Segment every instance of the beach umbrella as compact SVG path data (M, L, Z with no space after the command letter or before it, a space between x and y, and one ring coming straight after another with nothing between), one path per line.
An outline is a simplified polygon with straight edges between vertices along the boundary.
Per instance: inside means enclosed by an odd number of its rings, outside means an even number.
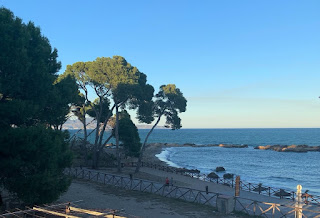
M217 173L212 172L208 174L207 177L209 178L216 179L220 177L216 174Z
M264 187L263 188L261 183L259 183L257 187L252 190L252 191L257 192L260 194L261 192L266 190L269 188Z
M233 179L234 175L234 174L227 173L223 175L223 178L226 179Z
M287 192L282 189L280 189L280 191L275 193L274 195L280 197L280 198L288 196L291 196L291 193Z

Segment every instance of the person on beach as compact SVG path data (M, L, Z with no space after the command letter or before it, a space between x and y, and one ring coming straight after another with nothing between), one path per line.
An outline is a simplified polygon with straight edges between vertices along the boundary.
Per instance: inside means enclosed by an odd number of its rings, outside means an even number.
M169 186L169 181L168 177L166 177L165 184L167 186Z

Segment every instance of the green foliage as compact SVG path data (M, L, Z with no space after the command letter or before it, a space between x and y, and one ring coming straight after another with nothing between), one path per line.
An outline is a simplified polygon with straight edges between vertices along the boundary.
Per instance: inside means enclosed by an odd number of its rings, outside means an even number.
M139 152L141 147L140 138L137 127L135 125L132 121L129 114L128 115L127 111L123 111L120 113L119 120L119 138L120 140L123 144L125 152L126 155L131 156L137 157L139 156Z
M94 148L94 168L98 167L98 157L97 152L102 151L102 140L105 127L112 115L114 107L116 112L120 110L131 109L137 109L137 116L140 121L150 123L154 119L152 115L153 102L152 101L154 90L152 86L146 83L147 79L146 75L142 73L135 67L130 64L122 56L113 56L112 58L108 57L101 57L91 62L78 62L68 66L63 76L71 75L76 79L79 87L82 91L85 100L82 105L82 109L75 110L75 114L81 119L85 119L84 113L95 118L98 123L104 125L97 125ZM98 98L92 103L88 100L88 88L91 87L95 92ZM118 135L116 130L118 125L114 125L114 136L116 137L117 145L117 152L119 152L118 146L119 144ZM138 143L131 143L130 147L140 147L140 138ZM129 120L125 125L131 126ZM114 104L110 109L110 102ZM131 137L135 137L133 133ZM140 149L136 149L135 153ZM118 159L121 155L117 155ZM85 108L89 106L92 108Z
M60 62L57 62L57 49L52 50L51 46L47 38L41 35L40 28L35 26L31 21L27 24L22 23L21 18L15 18L12 12L4 8L0 8L0 59L0 92L4 96L1 98L14 98L18 96L19 99L28 100L36 100L44 104L45 104L47 89L54 81L58 77L54 74L61 68Z
M65 121L69 108L68 104L73 102L78 92L75 82L71 77L56 80L58 78L56 74L61 65L57 60L57 50L52 48L47 38L41 35L40 28L35 26L31 21L27 24L22 23L21 19L14 17L13 13L7 9L1 7L0 12L0 48L0 92L1 94L0 115L5 115L6 121L0 123L10 125L12 124L29 126L40 123L46 123L53 126L61 125Z
M54 84L53 89L49 94L48 102L47 107L44 108L43 113L45 117L43 119L50 125L55 127L60 126L65 123L68 117L66 116L70 110L70 104L74 105L78 103L80 98L78 88L74 78L70 76L60 78L60 75Z
M152 101L141 101L139 104L139 106L137 112L137 119L141 122L149 124L154 120L154 112L153 110L154 106L154 102Z
M102 102L100 105L100 99L99 98L95 99L93 103L90 104L87 108L87 114L91 117L96 118L98 113L100 116L99 122L102 123L107 119L108 121L111 116L112 116L112 112L110 110L110 100L107 98L102 98ZM103 109L102 110L102 111L99 110Z
M53 127L58 128L65 120L70 108L70 104L77 101L78 92L75 80L71 77L58 78L56 73L60 68L60 64L57 60L57 50L52 48L47 38L41 35L40 28L35 27L33 23L23 24L20 18L16 18L10 10L0 7L0 118L0 186L4 187L9 191L17 194L19 198L29 204L49 203L58 198L61 193L67 189L69 181L63 173L64 168L70 166L72 157L65 142L69 135L60 131L50 129Z
M172 129L179 129L182 127L181 124L181 120L178 114L186 111L187 101L184 97L181 91L173 84L169 84L167 85L163 85L161 86L159 91L156 95L156 98L154 111L155 115L159 117L163 115L166 117L166 127L168 127Z
M117 89L119 84L138 84L139 74L140 73L137 68L130 65L123 57L119 56L113 56L113 58L105 57L98 58L92 62L89 68L88 75L90 78L92 83L97 83L95 84L103 85L105 88L114 90Z
M67 65L67 68L63 76L67 76L70 75L74 77L79 85L80 86L82 87L88 84L89 80L90 80L87 74L86 73L88 70L89 63L81 62L77 62L72 65Z
M54 201L59 197L60 193L66 191L70 181L63 175L64 168L71 166L72 155L68 149L68 145L65 141L68 137L68 133L45 128L41 126L36 127L20 128L13 128L2 132L0 136L0 170L0 180L4 187L11 192L16 193L19 198L28 203L33 204L40 204Z
M157 117L157 119L153 126L150 130L146 137L142 146L141 146L138 163L135 172L139 172L140 167L144 150L149 137L153 131L160 121L162 116L166 116L166 126L164 126L173 130L181 128L181 120L177 113L186 112L187 101L184 97L181 91L173 84L169 84L167 85L161 85L159 92L155 96L155 102L148 103L147 101L139 107L138 111L140 119L148 122L152 122L155 117Z

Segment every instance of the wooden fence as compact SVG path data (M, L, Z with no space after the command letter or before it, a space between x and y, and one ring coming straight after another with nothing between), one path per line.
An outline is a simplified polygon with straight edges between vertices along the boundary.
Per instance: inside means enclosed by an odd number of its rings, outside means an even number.
M190 172L186 171L184 172L175 167L165 166L157 164L146 162L142 162L142 166L151 168L167 172L169 172L199 179L205 181L212 182L229 186L234 188L235 182L233 178L231 179L218 178L214 179L210 178L205 174L196 173L194 172ZM254 183L244 182L246 181L240 181L240 189L246 191L253 192L264 195L272 197L284 198L288 198L294 201L296 197L296 193L294 191L281 189ZM315 204L320 206L320 196L310 194L305 202L308 204ZM129 166L134 165L132 162Z
M217 202L222 195L222 193L208 192L189 188L163 184L147 180L135 179L129 177L105 173L91 170L75 168L66 169L66 174L74 178L79 178L93 181L108 185L119 187L129 190L133 190L137 191L146 192L163 196L201 204L211 206L216 208ZM302 217L309 217L320 218L320 212L319 207L312 205L306 205L297 207L293 201L291 205L285 205L274 203L262 202L250 199L228 196L234 200L234 210L240 212L252 215L256 215L266 217L295 217L295 212L301 212Z

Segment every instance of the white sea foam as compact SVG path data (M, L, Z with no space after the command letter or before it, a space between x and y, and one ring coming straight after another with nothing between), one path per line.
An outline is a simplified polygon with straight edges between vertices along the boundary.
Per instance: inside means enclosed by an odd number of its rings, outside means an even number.
M172 167L176 167L180 168L178 167L181 167L176 164L170 161L170 155L172 151L171 151L172 149L170 148L166 148L168 149L163 149L161 153L156 155L155 156L160 160L166 163L170 166Z

